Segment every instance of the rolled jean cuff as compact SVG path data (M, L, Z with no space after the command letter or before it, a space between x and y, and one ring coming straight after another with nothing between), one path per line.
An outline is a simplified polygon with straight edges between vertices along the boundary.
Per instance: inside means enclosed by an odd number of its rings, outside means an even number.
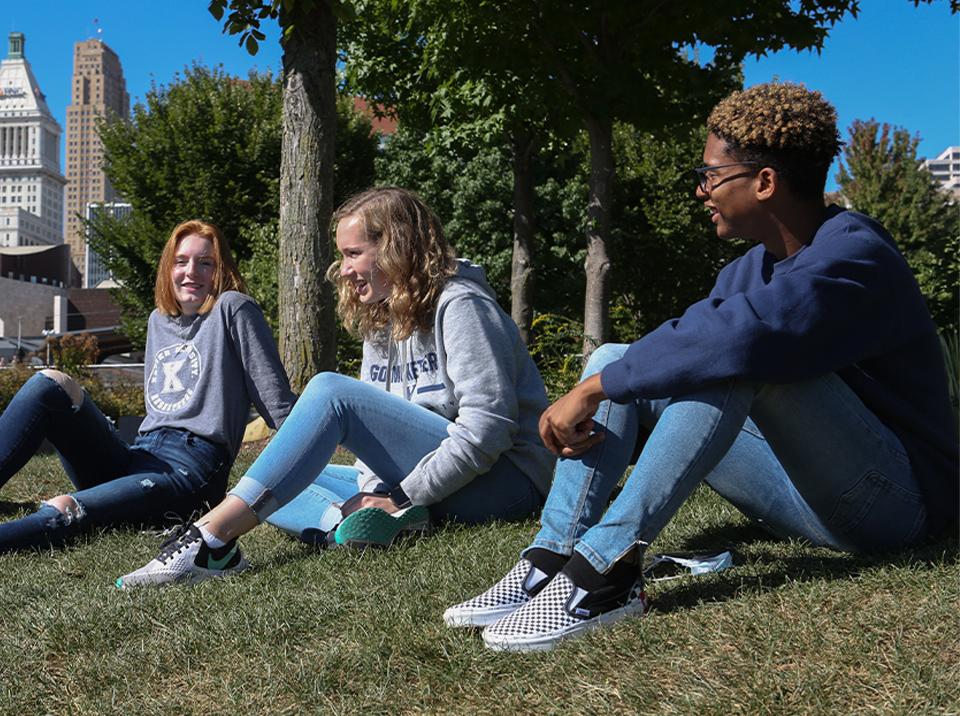
M278 510L281 506L272 491L257 481L247 476L243 476L229 494L240 498L254 512L261 523L268 517Z

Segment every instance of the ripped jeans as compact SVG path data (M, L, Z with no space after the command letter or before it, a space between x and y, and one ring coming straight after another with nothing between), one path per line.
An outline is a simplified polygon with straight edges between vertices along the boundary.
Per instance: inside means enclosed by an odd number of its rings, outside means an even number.
M185 431L163 428L138 437L133 446L128 445L91 400L85 395L78 409L61 385L45 375L37 373L20 390L0 417L0 487L19 471L37 451L46 437L55 447L66 472L77 491L70 494L80 507L78 513L67 516L51 505L43 504L37 513L0 525L0 553L61 544L74 535L120 524L159 525L167 513L175 513L186 519L193 512L218 503L223 498L232 461L226 449Z

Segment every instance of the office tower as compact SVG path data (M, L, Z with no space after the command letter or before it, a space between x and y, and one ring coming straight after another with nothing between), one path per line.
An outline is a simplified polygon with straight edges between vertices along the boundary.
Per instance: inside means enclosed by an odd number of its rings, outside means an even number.
M19 32L9 34L8 58L0 62L0 248L53 246L63 244L63 188L66 181L60 170L60 138L62 130L50 111L25 55L25 36Z
M103 172L103 147L96 131L96 119L114 117L126 120L129 112L129 96L118 55L100 39L91 39L84 42L76 42L74 48L74 69L72 83L72 101L67 110L66 167L67 171L66 226L66 241L70 245L72 258L82 277L87 275L87 261L86 238L81 218L86 216L88 204L115 203L119 198Z
M950 146L943 151L934 159L924 161L924 165L933 175L943 190L951 193L956 197L960 198L960 146Z

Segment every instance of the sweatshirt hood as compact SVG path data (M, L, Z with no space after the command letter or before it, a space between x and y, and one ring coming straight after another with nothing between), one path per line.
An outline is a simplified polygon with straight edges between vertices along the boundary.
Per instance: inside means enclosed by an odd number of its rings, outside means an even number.
M496 293L487 281L484 267L473 264L468 259L458 258L457 260L458 268L457 277L469 280L475 283L486 293L496 300Z

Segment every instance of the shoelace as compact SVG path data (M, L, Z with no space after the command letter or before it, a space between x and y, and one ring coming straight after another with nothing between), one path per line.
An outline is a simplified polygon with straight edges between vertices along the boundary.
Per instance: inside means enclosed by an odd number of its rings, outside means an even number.
M156 559L160 562L164 564L182 549L199 539L189 534L189 529L192 523L181 520L181 524L176 528L174 533L161 545L161 549Z

